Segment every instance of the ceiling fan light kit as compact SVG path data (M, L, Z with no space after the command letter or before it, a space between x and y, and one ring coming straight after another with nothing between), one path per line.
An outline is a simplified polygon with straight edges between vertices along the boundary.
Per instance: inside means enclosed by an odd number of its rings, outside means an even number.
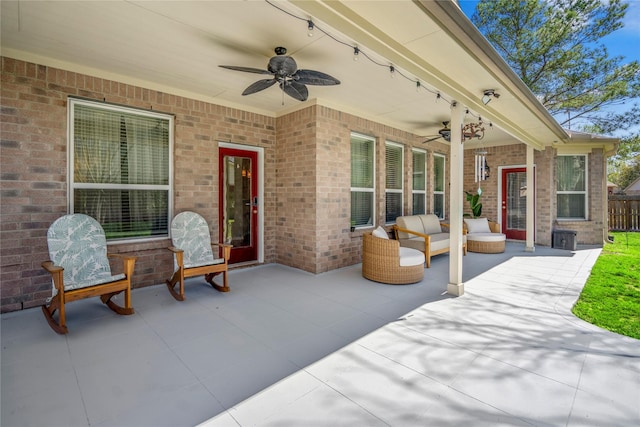
M300 101L306 101L308 98L308 90L306 85L316 85L321 86L336 85L340 84L340 81L325 73L313 70L298 69L295 60L290 56L286 55L287 50L283 47L277 47L275 50L276 55L270 59L266 70L249 67L225 65L220 65L221 68L258 74L270 75L274 78L259 80L249 86L243 91L242 95L249 95L261 91L270 87L277 83L282 91L288 95ZM310 21L309 27L311 31L313 23Z

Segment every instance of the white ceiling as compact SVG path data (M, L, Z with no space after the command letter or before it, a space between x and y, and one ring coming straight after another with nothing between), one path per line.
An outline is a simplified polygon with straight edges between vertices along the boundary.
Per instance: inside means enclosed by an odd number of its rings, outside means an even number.
M509 133L525 142L545 145L562 136L530 100L532 94L524 93L506 77L503 63L487 64L486 55L474 50L474 40L456 39L459 24L470 25L461 11L448 9L453 16L451 23L428 11L442 7L427 1L341 1L322 2L290 0L274 2L281 10L264 1L3 1L1 5L1 46L3 55L119 81L268 115L277 116L315 102L349 112L420 135L436 134L442 122L450 118L450 101L455 99L471 109L466 121L475 121L474 114L495 122L485 141L497 144L513 140ZM301 68L325 72L342 81L338 86L309 86L309 101L302 103L282 94L277 86L249 96L240 95L247 86L266 76L223 69L218 65L232 65L265 68L276 46L285 46ZM480 101L484 89L495 89L502 95L485 107ZM384 67L376 65L362 56L357 62L353 60L353 49L339 42L355 45ZM388 67L391 63L411 80L420 79L421 87L397 74L392 79ZM307 18L317 23L313 38L307 36ZM438 103L433 91L440 91L443 97ZM322 33L320 27L340 42Z

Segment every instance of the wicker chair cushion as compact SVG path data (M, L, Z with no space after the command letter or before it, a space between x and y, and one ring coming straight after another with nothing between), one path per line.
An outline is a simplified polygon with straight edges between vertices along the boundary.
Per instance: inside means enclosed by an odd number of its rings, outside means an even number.
M400 266L412 266L421 265L425 263L425 257L424 253L418 250L405 247L399 247L399 255L400 259L399 262Z
M380 226L378 226L374 231L373 229L372 235L375 237L386 239L390 239L389 238L388 234L384 228Z
M111 275L110 267L107 255L107 249L106 238L102 227L96 220L89 216L82 214L70 214L59 218L49 227L47 234L47 240L50 258L54 265L63 267L63 281L65 290L78 289L119 280L125 277L125 274ZM57 295L57 290L54 285L52 292L53 296Z
M208 225L202 216L194 212L187 211L179 214L174 217L171 223L171 230L173 246L184 251L184 268L190 268L219 263L223 263L225 259L214 259L211 247L211 240ZM174 267L177 272L178 266L174 256Z
M476 233L468 234L466 238L470 241L483 242L498 242L506 240L506 236L501 233L492 233Z
M483 233L491 233L491 232L487 218L477 218L475 219L464 219L465 224L468 232L468 234Z

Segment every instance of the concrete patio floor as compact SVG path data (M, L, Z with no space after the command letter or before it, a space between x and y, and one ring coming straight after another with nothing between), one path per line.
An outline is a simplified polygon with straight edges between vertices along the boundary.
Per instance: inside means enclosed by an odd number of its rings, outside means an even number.
M601 249L585 247L573 252L540 247L529 254L520 243L508 243L506 253L493 255L470 254L464 258L465 296L455 298L445 294L448 275L448 255L436 256L422 283L403 286L382 285L362 278L359 265L315 276L275 264L231 271L229 294L218 293L199 279L188 280L185 303L175 301L163 285L133 290L135 315L116 316L95 298L71 303L67 312L68 336L56 335L48 326L39 308L1 315L1 426L30 426L238 426L640 426L640 342L605 331L576 319L570 312Z

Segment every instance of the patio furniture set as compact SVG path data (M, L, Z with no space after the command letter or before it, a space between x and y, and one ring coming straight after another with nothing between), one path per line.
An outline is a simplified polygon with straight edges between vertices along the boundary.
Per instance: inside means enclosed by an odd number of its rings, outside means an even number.
M390 238L386 230L381 227L363 234L362 267L363 277L373 281L389 284L407 284L419 282L424 278L424 266L431 268L431 256L450 252L449 224L442 222L435 214L400 216L393 227L394 239ZM500 224L489 221L485 218L464 218L462 254L466 255L467 251L483 253L502 253L505 249L506 236L500 232Z
M102 302L115 312L122 315L130 315L135 312L131 304L131 283L136 257L108 253L105 233L101 225L92 217L82 214L70 214L57 219L49 228L47 237L50 259L42 263L42 267L50 273L52 278L52 295L42 307L46 320L54 331L66 335L65 303L96 296L100 296ZM430 269L432 256L448 252L450 248L448 225L440 221L435 214L398 217L393 227L394 239L389 238L387 231L381 227L363 234L362 275L369 280L390 284L406 284L420 282L424 276L424 266ZM166 248L174 254L174 274L166 282L169 292L177 301L185 301L184 278L204 275L205 280L219 292L228 292L228 263L232 246L210 242L209 226L203 217L196 213L187 211L176 215L171 222L172 246ZM505 248L505 235L500 233L498 224L490 223L485 219L465 219L465 227L463 231L463 254L469 251L489 253L503 252ZM109 258L119 258L123 261L122 273L112 275ZM124 304L120 305L113 301L113 297L124 292ZM223 277L222 285L217 284L213 279L221 273ZM215 258L212 247L218 247L221 257ZM54 316L57 310L57 321Z
M102 302L115 312L122 315L130 315L135 312L131 304L131 283L136 257L107 253L106 237L102 226L92 217L82 214L70 214L59 218L49 227L47 237L50 259L42 263L42 267L52 275L52 295L42 307L46 320L54 331L60 334L66 334L68 330L65 317L65 303L100 295ZM172 296L179 301L184 301L184 279L193 276L204 275L207 282L220 292L229 292L227 275L231 246L211 242L207 223L199 214L192 212L183 212L175 216L171 223L172 245L168 248L174 255L174 274L167 282L167 286ZM111 273L109 258L121 258L123 262L123 272L115 275ZM111 298L124 292L124 306L116 304ZM218 246L222 254L219 258L214 258L212 246ZM219 285L212 280L219 274L223 274L223 284ZM53 316L58 311L57 321Z

